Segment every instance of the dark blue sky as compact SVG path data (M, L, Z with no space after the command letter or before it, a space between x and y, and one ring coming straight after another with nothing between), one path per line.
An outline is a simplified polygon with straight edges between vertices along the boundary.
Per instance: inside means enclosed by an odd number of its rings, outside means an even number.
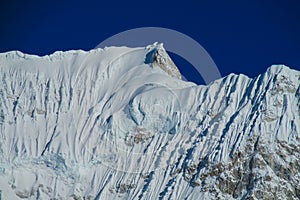
M300 71L300 0L271 0L207 1L158 1L154 0L142 1L118 1L106 0L105 2L99 1L30 1L12 1L2 2L0 8L0 52L5 52L11 50L19 50L26 53L43 55L52 53L57 50L64 50L77 49L90 50L106 38L122 31L134 28L150 26L170 28L181 32L197 40L209 53L224 76L230 73L242 73L254 77L263 72L272 64L285 64ZM187 65L182 59L174 58L178 65Z

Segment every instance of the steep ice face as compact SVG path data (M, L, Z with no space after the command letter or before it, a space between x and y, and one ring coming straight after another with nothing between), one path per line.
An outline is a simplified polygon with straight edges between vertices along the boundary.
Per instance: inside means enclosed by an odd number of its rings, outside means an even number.
M197 86L192 83L182 81L179 71L160 44L154 44L144 48L111 47L87 52L79 51L57 52L49 56L39 57L16 52L0 53L0 187L2 199L47 199L51 198L64 199L159 199L258 198L299 198L300 194L300 150L299 146L300 138L300 73L285 66L272 66L263 74L254 79L241 75L231 74L206 86Z

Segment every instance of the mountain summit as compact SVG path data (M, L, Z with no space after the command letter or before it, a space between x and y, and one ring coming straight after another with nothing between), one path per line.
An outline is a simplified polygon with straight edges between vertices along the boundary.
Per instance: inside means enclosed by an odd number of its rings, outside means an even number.
M42 57L24 54L18 51L0 54L0 196L4 199L172 199L295 199L300 198L300 72L281 65L271 67L263 74L253 79L243 75L231 74L206 86L198 86L194 83L182 81L179 71L160 43L141 48L113 47L92 50L88 52L80 51L55 52L51 55Z

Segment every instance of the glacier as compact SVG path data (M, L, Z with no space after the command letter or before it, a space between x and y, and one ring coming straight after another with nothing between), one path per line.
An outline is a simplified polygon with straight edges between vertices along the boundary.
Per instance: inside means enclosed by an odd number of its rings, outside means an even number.
M231 74L208 85L199 85L181 80L181 74L161 44L156 43L145 47L132 48L124 47L108 47L89 51L75 50L55 53L42 57L15 51L0 54L0 199L247 199L300 199L300 72L283 65L273 65L264 73L255 78L250 78L244 75Z

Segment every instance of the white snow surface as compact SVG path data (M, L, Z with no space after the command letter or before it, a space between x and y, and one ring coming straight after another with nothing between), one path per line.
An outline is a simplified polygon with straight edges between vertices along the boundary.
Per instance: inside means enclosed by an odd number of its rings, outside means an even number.
M236 152L256 152L255 148L258 142L272 153L282 143L299 147L300 113L299 103L300 93L300 72L282 65L272 66L263 74L253 79L243 75L231 74L206 86L199 86L193 83L182 81L180 73L160 43L139 48L113 47L92 50L87 52L79 50L75 51L59 52L43 57L29 55L16 51L0 54L0 198L5 199L169 199L213 199L218 197L224 199L236 198L229 193L223 192L216 186L222 174L207 176L205 182L201 175L211 166L220 163L225 166L231 163ZM253 169L264 176L273 173L270 167L262 168ZM164 62L157 63L153 57L155 51ZM242 190L240 197L250 195L249 191ZM285 186L294 190L292 181ZM300 174L297 170L294 176L299 180ZM253 144L251 151L246 144Z

